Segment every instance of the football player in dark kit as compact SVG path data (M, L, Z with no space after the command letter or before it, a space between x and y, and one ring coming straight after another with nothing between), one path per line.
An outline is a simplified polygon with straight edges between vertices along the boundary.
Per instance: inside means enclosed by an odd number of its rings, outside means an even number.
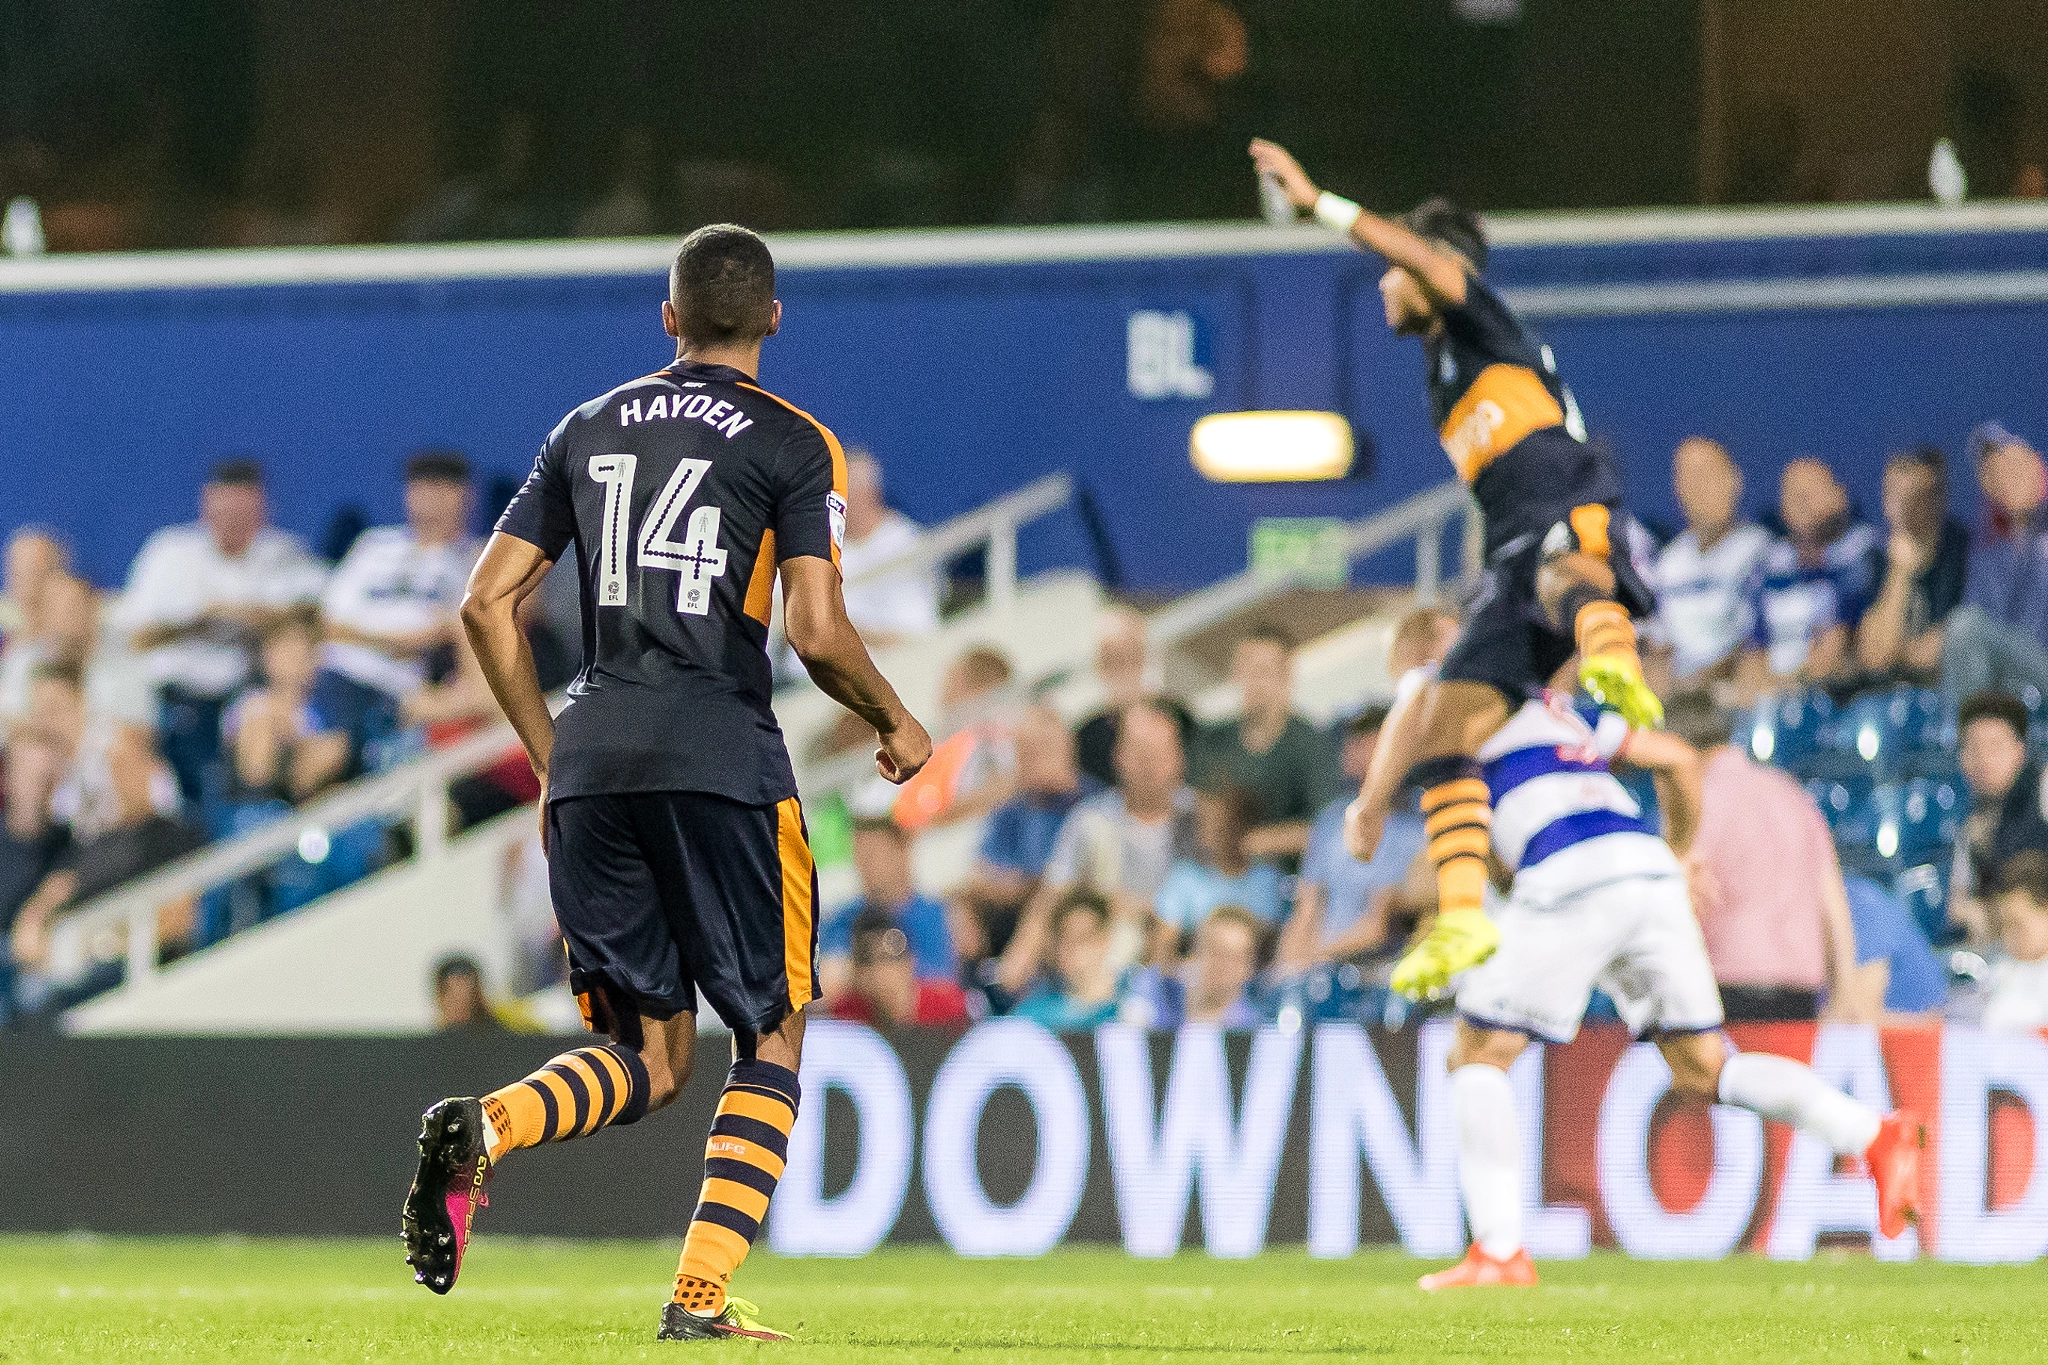
M415 1278L439 1294L453 1288L487 1178L509 1152L636 1121L673 1100L690 1075L700 993L733 1029L734 1057L708 1141L704 1182L658 1337L781 1339L726 1289L764 1221L797 1111L805 1006L815 997L816 879L790 759L772 709L767 625L777 576L784 592L786 636L819 687L876 729L880 775L900 784L928 761L932 741L875 667L846 615L839 571L847 466L832 432L757 384L761 346L781 322L770 252L752 231L724 224L694 231L676 256L662 320L679 347L674 364L578 407L553 431L473 572L461 616L493 691L543 783L541 818L553 900L587 1026L607 1040L560 1055L532 1075L480 1098L448 1098L427 1110L402 1228ZM581 578L584 662L561 715L551 720L516 611L573 542Z
M1475 755L1529 695L1577 655L1581 683L1595 698L1640 729L1661 723L1662 706L1643 680L1632 617L1648 614L1655 600L1629 564L1618 476L1602 453L1586 443L1576 409L1545 347L1528 333L1481 277L1488 246L1477 218L1444 199L1430 199L1399 219L1384 218L1316 187L1284 147L1259 139L1249 148L1257 170L1277 183L1290 203L1389 262L1380 284L1388 326L1424 342L1430 403L1443 448L1481 506L1485 524L1482 586L1437 677L1410 695L1388 722L1370 774L1347 818L1347 844L1355 857L1371 856L1393 795L1409 781L1419 785L1439 888L1439 914L1429 934L1395 968L1393 987L1417 998L1440 994L1455 975L1487 959L1500 939L1481 904L1489 869L1490 798Z

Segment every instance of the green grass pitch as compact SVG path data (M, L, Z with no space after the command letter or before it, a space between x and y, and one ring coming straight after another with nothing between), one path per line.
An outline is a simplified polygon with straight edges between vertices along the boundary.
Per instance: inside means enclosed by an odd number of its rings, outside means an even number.
M642 1242L580 1243L481 1238L454 1294L441 1300L410 1283L396 1236L384 1242L0 1237L0 1361L580 1362L660 1360L688 1351L719 1359L770 1357L796 1362L1204 1362L1355 1359L1494 1361L2014 1361L2048 1359L2048 1322L2039 1267L1886 1266L1851 1257L1790 1266L1751 1259L1709 1264L1639 1263L1612 1256L1545 1266L1542 1288L1426 1296L1412 1287L1419 1263L1390 1252L1325 1263L1285 1249L1245 1263L1190 1256L1144 1263L1107 1250L1067 1250L1038 1261L962 1261L939 1251L894 1250L851 1261L750 1259L739 1286L772 1325L800 1329L795 1346L656 1344L652 1339L675 1248Z

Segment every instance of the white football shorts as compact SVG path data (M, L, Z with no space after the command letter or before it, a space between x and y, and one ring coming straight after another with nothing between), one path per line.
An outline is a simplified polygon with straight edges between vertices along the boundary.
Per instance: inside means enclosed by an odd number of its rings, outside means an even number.
M1523 1033L1560 1044L1574 1039L1595 986L1608 993L1633 1035L1709 1031L1723 1024L1722 1002L1682 876L1625 877L1550 906L1515 897L1493 911L1502 939L1493 957L1460 977L1455 1001L1460 1015L1478 1026Z

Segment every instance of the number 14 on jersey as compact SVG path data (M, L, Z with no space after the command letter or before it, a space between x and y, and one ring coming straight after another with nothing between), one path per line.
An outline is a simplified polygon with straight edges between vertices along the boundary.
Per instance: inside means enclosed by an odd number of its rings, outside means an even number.
M708 460L682 459L649 509L636 547L639 566L678 572L677 609L681 614L708 615L713 581L725 574L728 556L718 545L722 511L716 506L702 506L692 512L680 544L673 538L678 520L712 463ZM629 521L638 459L631 453L591 457L588 467L589 475L605 488L596 593L598 607L628 606L630 593L626 580L626 561L631 532Z

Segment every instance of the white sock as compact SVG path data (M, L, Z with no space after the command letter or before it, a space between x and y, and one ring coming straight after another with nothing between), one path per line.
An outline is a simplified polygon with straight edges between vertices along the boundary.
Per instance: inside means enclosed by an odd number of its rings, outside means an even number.
M1523 1211L1521 1146L1513 1085L1505 1072L1494 1066L1475 1063L1456 1068L1450 1077L1458 1133L1459 1179L1474 1243L1495 1259L1509 1258L1521 1248Z
M1737 1053L1725 1062L1717 1085L1721 1101L1753 1111L1766 1119L1790 1123L1823 1139L1837 1155L1861 1155L1878 1134L1881 1117L1864 1105L1821 1081L1808 1066L1789 1059L1764 1053Z

